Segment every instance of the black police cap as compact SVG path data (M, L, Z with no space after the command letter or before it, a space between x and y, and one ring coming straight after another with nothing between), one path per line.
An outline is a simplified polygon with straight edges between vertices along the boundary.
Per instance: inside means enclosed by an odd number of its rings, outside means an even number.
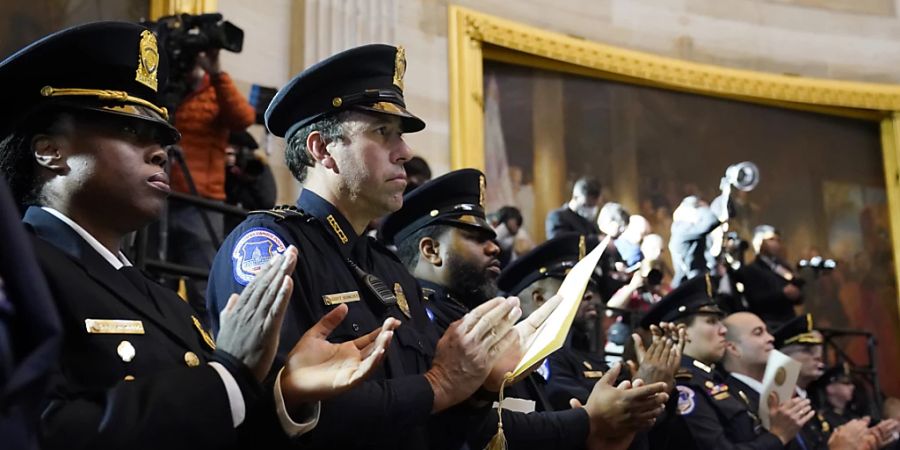
M495 235L493 230L486 221L484 208L485 188L485 176L477 169L460 169L443 175L427 182L404 195L403 207L387 217L382 226L382 235L386 242L398 244L417 231L429 225L438 224L478 228L487 231L493 239Z
M564 278L575 264L598 245L598 240L596 236L573 233L567 233L546 241L510 263L501 273L497 281L499 290L509 295L517 295L533 283L541 279L550 277L560 279ZM599 278L593 280L599 283Z
M695 277L684 282L665 296L649 310L641 321L641 326L646 328L661 322L670 322L697 314L712 314L724 316L723 312L719 309L713 296L713 285L708 274Z
M824 383L825 385L837 382L846 383L851 383L852 379L850 365L846 362L838 364L827 369L820 378L821 383Z
M371 44L343 51L307 68L277 92L265 113L265 123L270 132L276 136L288 138L299 128L323 117L351 109L368 111L400 117L405 132L421 131L426 126L423 121L406 110L403 94L403 78L406 68L405 52L403 48L382 44Z
M149 121L160 126L162 144L175 143L181 136L167 121L168 111L158 105L158 93L165 88L168 72L167 60L164 52L159 51L155 34L138 24L123 22L96 22L76 26L53 33L23 48L0 63L0 84L4 90L0 126L6 134L13 129L31 112L47 107L59 107L90 110Z
M823 342L820 334L814 331L813 315L808 313L807 314L795 317L781 326L773 333L774 341L774 346L779 349L787 346L796 344L805 345L819 345Z

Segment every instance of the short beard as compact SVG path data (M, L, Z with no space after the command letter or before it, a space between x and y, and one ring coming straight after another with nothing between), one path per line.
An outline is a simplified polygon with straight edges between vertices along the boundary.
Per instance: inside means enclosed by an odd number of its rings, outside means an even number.
M460 296L459 300L469 309L473 309L488 300L496 296L497 292L496 282L488 278L486 272L475 267L463 260L450 257L447 261L448 269L452 286L448 286L448 289Z

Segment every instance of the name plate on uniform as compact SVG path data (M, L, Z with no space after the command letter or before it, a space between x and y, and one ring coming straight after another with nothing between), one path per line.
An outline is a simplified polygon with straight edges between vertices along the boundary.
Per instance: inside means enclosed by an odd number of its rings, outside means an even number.
M336 305L340 304L360 301L360 296L358 291L351 291L349 292L339 293L335 294L323 295L323 300L325 305Z
M85 319L85 323L87 332L93 334L144 334L143 323L139 320L125 320L103 319Z

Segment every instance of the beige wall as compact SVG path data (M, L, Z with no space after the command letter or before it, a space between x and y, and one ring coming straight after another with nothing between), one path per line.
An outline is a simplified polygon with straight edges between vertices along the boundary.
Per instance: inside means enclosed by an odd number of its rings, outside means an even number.
M722 66L826 78L900 83L900 0L455 0L269 0L254 2L219 0L220 11L247 31L245 49L241 55L226 55L225 66L245 87L254 82L279 86L291 78L291 57L307 65L337 50L369 42L390 40L407 48L406 96L409 107L429 123L425 131L407 137L415 152L426 158L438 174L449 169L449 129L447 31L447 5L451 3L536 26L621 47ZM288 202L297 190L285 186L281 199ZM292 31L305 42L291 42ZM280 161L280 147L272 149Z

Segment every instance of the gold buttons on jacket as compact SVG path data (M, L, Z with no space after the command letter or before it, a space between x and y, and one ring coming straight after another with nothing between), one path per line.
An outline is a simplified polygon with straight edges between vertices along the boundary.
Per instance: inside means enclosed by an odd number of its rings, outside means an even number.
M184 354L184 360L186 364L190 367L198 367L200 362L198 356L194 353L190 351L189 351Z

